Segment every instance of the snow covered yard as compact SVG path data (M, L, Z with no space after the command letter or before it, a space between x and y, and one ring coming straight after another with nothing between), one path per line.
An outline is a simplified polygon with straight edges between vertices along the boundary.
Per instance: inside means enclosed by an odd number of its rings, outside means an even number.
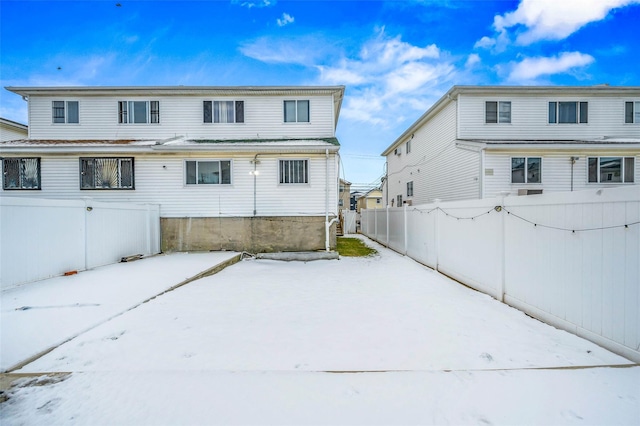
M262 260L247 260L150 301L83 334L21 369L19 373L72 372L64 379L34 387L40 379L27 378L9 392L9 400L0 406L0 419L7 424L640 424L640 367L585 340L546 325L372 242L380 252L379 256L303 263ZM159 266L154 273L160 276L168 271ZM620 369L601 366L625 365Z

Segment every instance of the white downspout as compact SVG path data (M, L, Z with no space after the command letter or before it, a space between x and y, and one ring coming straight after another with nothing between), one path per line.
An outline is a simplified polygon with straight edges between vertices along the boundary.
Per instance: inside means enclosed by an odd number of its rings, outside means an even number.
M326 163L325 172L325 249L328 253L330 250L330 228L332 224L338 220L338 216L329 221L329 152L327 148L325 151L325 157Z

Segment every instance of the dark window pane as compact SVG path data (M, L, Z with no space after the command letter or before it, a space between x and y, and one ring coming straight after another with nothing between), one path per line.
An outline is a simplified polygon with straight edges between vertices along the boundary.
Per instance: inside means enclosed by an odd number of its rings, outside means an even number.
M577 123L577 102L558 102L558 123Z
M204 123L212 123L212 116L213 112L212 109L212 101L203 101L203 119Z
M555 102L549 102L549 109L548 107L549 112L548 116L549 116L548 122L551 124L557 123L557 116L556 118L557 110L557 103Z
M618 157L601 157L600 160L600 183L617 182L622 182L622 158Z
M133 105L133 123L147 123L147 101L135 101L130 103L134 104Z
M541 177L541 158L527 158L527 183L541 183L540 175Z
M634 167L635 159L632 157L628 157L624 159L624 182L626 182L630 183L634 182Z
M244 102L242 101L236 101L235 105L236 123L244 123Z
M485 103L485 122L488 123L497 123L497 102L489 101Z
M231 162L229 161L222 161L220 162L221 174L221 183L224 184L230 184L231 182Z
M93 159L81 159L81 188L95 188L95 165Z
M64 108L65 102L63 101L53 101L53 122L56 123L65 123L65 106Z
M500 102L499 105L499 122L502 123L511 123L511 102Z
M124 101L118 102L119 106L119 123L128 123L128 103Z
M198 174L197 172L198 180L198 184L220 184L220 179L219 162L198 162Z
M151 123L159 123L159 101L150 101L150 115Z
M589 182L593 183L598 182L598 159L596 158L589 158L588 161L588 182Z
M580 102L580 123L588 123L588 102Z
M512 174L511 183L525 183L525 175L524 171L525 165L525 158L512 158Z
M625 123L633 123L634 108L634 103L632 102L625 102Z
M120 165L120 188L133 188L133 159L122 159Z
M3 160L3 189L16 189L20 188L20 159L15 158L7 158Z
M297 121L300 122L309 122L309 101L305 100L303 101L297 101Z
M71 101L67 102L67 123L79 123L79 105L78 101Z
M295 122L296 120L296 101L284 101L284 121L287 122Z
M187 161L186 164L186 183L189 184L196 184L196 162L194 161Z

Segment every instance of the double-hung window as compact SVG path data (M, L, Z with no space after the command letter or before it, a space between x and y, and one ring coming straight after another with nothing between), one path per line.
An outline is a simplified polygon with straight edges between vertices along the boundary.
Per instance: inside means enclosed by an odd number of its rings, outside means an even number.
M541 157L513 157L511 160L511 166L512 170L511 175L511 183L541 183Z
M485 104L485 123L491 124L492 123L511 123L511 101L486 101Z
M52 101L52 120L54 124L65 123L71 124L75 124L79 123L79 101Z
M635 157L588 157L588 183L633 183L634 179Z
M279 184L305 184L309 183L309 179L308 160L303 160L279 160Z
M408 155L411 151L411 140L410 140L406 142L406 152Z
M244 123L244 101L203 101L203 123Z
M284 122L309 122L309 100L284 100Z
M108 157L110 158L80 158L80 189L84 190L89 189L134 189L134 159L130 157L122 158Z
M185 162L186 182L187 185L226 185L231 184L231 160L188 160Z
M578 102L574 101L568 102L558 102L554 101L548 103L548 124L566 124L564 123L573 124L579 123L584 124L588 123L588 102Z
M119 124L135 124L158 123L160 115L159 110L159 101L118 101Z
M37 190L41 189L41 179L40 158L5 158L2 160L3 182L3 189L8 190Z
M640 124L640 101L633 102L625 102L625 123L630 124Z
M412 197L414 193L413 186L413 181L410 181L406 183L407 189L407 197Z

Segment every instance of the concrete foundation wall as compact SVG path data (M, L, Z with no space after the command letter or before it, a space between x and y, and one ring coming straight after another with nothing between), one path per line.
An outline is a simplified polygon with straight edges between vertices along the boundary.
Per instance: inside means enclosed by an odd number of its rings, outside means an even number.
M264 252L297 251L312 251L325 249L325 217L210 217L208 218L161 218L162 252L185 251L203 251L214 250L245 251L253 253ZM334 222L330 229L330 247L335 250L336 244L336 227Z

